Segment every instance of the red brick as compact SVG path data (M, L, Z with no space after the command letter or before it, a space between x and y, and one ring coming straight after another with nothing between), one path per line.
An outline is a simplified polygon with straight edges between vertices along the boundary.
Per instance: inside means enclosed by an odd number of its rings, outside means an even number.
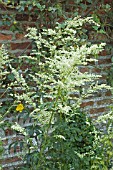
M74 1L70 0L72 1L69 1L69 4L74 4Z
M15 52L14 55L18 57L22 55L20 54L23 54L23 51L19 51L21 52ZM25 54L30 55L30 52L28 51L26 51ZM16 65L17 64L18 67L18 64L17 63L14 64ZM29 49L28 48L28 50L29 50ZM24 67L25 69L25 66ZM21 68L22 68L22 67L21 66Z
M104 0L104 3L108 3L112 2L112 0Z
M0 40L11 40L12 39L12 35L9 35L0 33Z
M13 135L13 130L9 129L6 129L5 131L5 135L8 136Z
M65 20L64 17L60 17L58 20L58 22L63 22Z
M85 67L81 67L80 70L80 72L84 73L89 71L89 68Z
M109 104L113 103L113 100L111 99L106 99L98 101L97 100L97 104L100 105Z
M94 108L90 109L90 114L95 114L103 112L107 111L106 110L106 108L104 107L100 108Z
M26 30L30 27L36 27L36 23L32 23L28 22L30 23L22 23L22 28L26 33ZM38 22L38 24L39 24L39 23Z
M110 90L106 92L105 91L105 96L112 96L112 94Z
M102 76L98 79L103 80L107 80L107 75L100 75Z
M108 37L107 36L103 34L95 33L95 31L91 31L89 34L89 39L98 41L101 42L99 41L104 41L108 40Z
M11 50L22 49L26 49L24 48L31 49L32 49L32 44L31 46L30 42L24 42L22 43L11 43Z
M88 101L90 102L83 102L81 105L82 109L84 107L90 106L93 106L94 104L94 102L92 101Z
M0 30L10 30L10 26L5 25L1 25L3 26L0 26Z
M104 59L99 59L98 62L99 66L101 64L107 64L111 63L111 58L108 58Z
M13 157L6 159L8 160L2 160L2 164L7 164L19 161L23 160L21 158L16 156L17 157Z
M30 15L30 21L33 21L31 22L35 21L36 23L38 16L36 15Z
M17 14L15 18L17 21L29 21L29 15L27 14Z
M101 71L101 69L97 68L93 68L92 71L92 73L98 73L98 75Z
M106 13L104 9L99 9L97 12L98 14L105 15Z
M16 39L20 39L20 40L25 38L25 36L24 38L25 34L16 33L18 34L15 35Z
M101 56L105 56L109 54L110 53L105 50L102 51L98 54Z

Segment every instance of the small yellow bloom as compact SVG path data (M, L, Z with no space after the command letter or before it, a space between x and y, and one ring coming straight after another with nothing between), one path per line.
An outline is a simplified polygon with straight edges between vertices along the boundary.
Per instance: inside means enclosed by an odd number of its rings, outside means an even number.
M24 108L23 103L22 105L21 103L17 105L16 110L17 111L22 112Z

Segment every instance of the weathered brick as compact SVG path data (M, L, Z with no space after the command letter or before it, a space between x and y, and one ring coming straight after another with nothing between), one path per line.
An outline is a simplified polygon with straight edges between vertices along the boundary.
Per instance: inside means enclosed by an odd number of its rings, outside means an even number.
M94 33L96 32L91 30L88 34L89 41L90 40L97 42L104 42L108 41L108 39L106 35L104 34Z
M106 56L110 54L110 52L105 49L103 50L98 54L101 56Z
M15 52L14 51L14 55L18 57L22 55L20 54L23 54L24 48L23 51ZM25 51L26 56L27 55L30 55L30 53L29 49ZM24 68L27 68L28 68L25 64ZM17 64L16 62L15 65ZM31 49L30 48L30 50L31 50ZM25 70L26 69L24 69L24 70Z
M36 22L38 17L37 15L30 15L29 20L33 22Z
M90 109L90 114L96 114L101 113L106 111L106 108L104 107L100 107L102 108L94 108Z
M112 96L112 94L110 90L109 89L106 93L105 91L105 96Z
M70 3L68 4L74 4L74 1L72 0L68 2Z
M20 24L22 25L22 28L25 33L26 31L29 27L36 27L36 23L35 22L33 23L28 22ZM38 24L39 26L39 23Z
M29 15L27 14L17 14L15 18L17 21L29 21Z
M9 129L6 129L5 131L5 135L8 136L13 135L13 130Z
M108 3L112 2L112 0L104 0L104 3Z
M60 17L58 20L58 22L63 22L64 21L64 17Z
M10 30L10 26L6 25L2 25L1 27L0 25L0 30Z
M80 69L80 72L85 73L85 72L89 72L89 68L87 67L80 67L79 71Z
M99 59L98 62L99 66L101 64L107 64L111 63L111 58L104 58L106 59L102 58L104 59Z
M98 103L96 104L101 105L108 104L109 105L113 103L113 100L111 99L104 99L96 102Z
M2 160L2 164L7 164L15 162L22 160L20 157L14 156L16 157L7 158L9 159Z
M106 80L107 79L107 75L100 75L102 76L98 79L102 80Z
M94 104L94 102L92 101L87 101L89 102L84 102L79 106L83 108L89 106L93 106Z
M0 33L0 40L11 40L12 39L12 35L11 35Z
M21 40L25 38L25 34L17 33L16 33L15 37L16 39L20 39Z
M91 69L92 73L99 73L97 74L101 73L101 69L99 68L93 68Z
M23 49L27 48L28 49L32 49L32 44L29 42L23 42L21 43L13 43L9 44L11 45L11 50Z

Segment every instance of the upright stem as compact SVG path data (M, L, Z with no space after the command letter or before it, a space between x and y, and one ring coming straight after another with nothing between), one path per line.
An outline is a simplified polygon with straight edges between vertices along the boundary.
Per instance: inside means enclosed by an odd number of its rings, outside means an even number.
M52 112L49 122L46 132L44 135L44 140L40 151L38 165L37 166L37 170L41 170L40 169L42 167L40 167L42 164L44 160L43 157L44 159L43 152L44 152L47 140L48 134L51 124L52 119L54 114L54 112ZM38 169L38 168L39 168L39 169Z

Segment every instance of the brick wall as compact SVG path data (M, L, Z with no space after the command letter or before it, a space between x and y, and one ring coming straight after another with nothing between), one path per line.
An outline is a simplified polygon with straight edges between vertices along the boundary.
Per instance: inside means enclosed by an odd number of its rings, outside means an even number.
M35 26L35 22L34 20L30 22L28 20L29 15L21 14L19 14L15 11L13 9L11 10L8 9L7 11L4 9L2 5L0 5L0 15L5 14L13 14L11 15L15 14L16 15L16 19L19 24L13 26L16 27L14 28L19 27L19 31L12 30L13 29L14 29L11 24L10 26L6 25L0 26L0 45L3 44L5 44L7 47L10 53L11 53L18 56L21 55L22 51L23 53L26 48L26 52L28 53L30 52L32 47L30 43L30 40L29 40L24 37L25 35L25 30L30 26ZM16 29L18 30L18 28Z
M26 34L26 29L30 26L37 26L37 24L41 26L42 22L43 21L38 21L37 16L25 14L26 13L19 13L13 9L5 9L4 6L0 5L0 15L5 13L8 14L15 14L16 18L16 19L19 23L19 31L11 30L11 26L0 26L0 45L4 43L7 47L9 51L9 53L11 53L17 56L17 57L23 53L30 53L32 46L31 41L27 39L23 36ZM22 138L22 136L18 136L11 130L7 128L5 131L0 130L0 134L3 140L3 144L5 149L4 155L2 160L3 168L5 170L9 169L10 170L14 170L19 165L23 163L19 156L20 154L21 156L21 152L19 147L18 146L15 154L12 146L11 150L9 155L8 151L8 147L12 142L23 139ZM111 92L107 90L101 91L100 89L100 91L89 98L85 99L83 103L82 102L81 107L85 109L91 117L95 117L108 111L110 105L113 105ZM111 57L112 57L111 53L106 50L105 50L100 54L98 62L94 64L86 66L80 66L81 72L89 71L91 73L99 74L103 76L99 79L100 83L106 83L107 81L107 77L108 73L106 73L110 70L111 64ZM90 32L89 35L89 39L92 41L100 42L102 41L107 42L108 45L112 45L112 42L104 35L100 35L100 34L95 36L94 32ZM8 117L7 119L11 122L13 121L13 115L12 117ZM28 121L27 120L26 125L26 126L30 126L30 122ZM71 10L73 10L73 3L70 3ZM70 6L67 6L67 12L69 7ZM61 22L62 18L58 20ZM49 23L48 27L51 22L49 22ZM3 92L1 91L0 91L1 94ZM2 99L0 100L4 100L6 99ZM1 17L0 18L2 21Z

